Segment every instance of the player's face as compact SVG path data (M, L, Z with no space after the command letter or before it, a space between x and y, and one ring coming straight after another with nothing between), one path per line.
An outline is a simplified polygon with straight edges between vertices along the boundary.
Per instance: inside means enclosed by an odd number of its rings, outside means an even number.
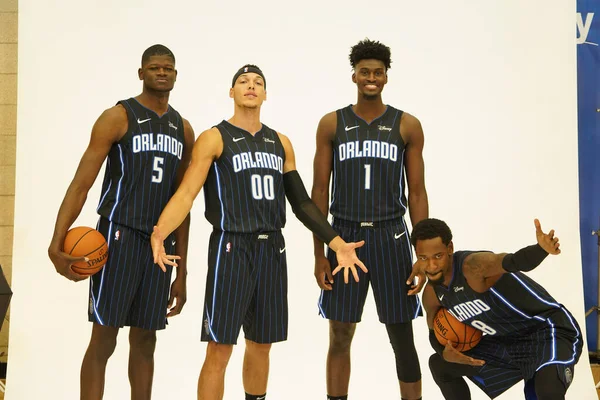
M176 79L177 73L174 61L170 56L164 55L160 56L151 56L147 62L140 68L138 72L140 80L144 80L144 88L159 92L168 92L173 89Z
M357 84L358 92L366 97L372 98L380 95L387 81L387 76L384 62L379 60L371 59L364 60L361 60L355 67L355 71L352 76L353 82Z
M266 92L263 78L259 74L253 73L246 73L240 75L235 82L234 87L230 89L230 97L234 99L234 103L238 106L249 108L259 108L266 99Z
M447 246L443 243L441 237L425 240L418 240L416 246L417 264L425 273L429 281L433 284L448 284L452 274L452 263L453 245L451 241Z

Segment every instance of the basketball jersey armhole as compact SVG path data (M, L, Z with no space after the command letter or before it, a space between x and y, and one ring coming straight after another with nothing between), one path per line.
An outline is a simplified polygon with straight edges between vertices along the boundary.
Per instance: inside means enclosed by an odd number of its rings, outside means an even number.
M130 140L133 135L133 127L138 126L137 121L134 116L132 110L131 106L128 100L121 100L116 103L122 105L126 112L127 116L128 123L128 127L126 132L116 144L120 145L124 145Z

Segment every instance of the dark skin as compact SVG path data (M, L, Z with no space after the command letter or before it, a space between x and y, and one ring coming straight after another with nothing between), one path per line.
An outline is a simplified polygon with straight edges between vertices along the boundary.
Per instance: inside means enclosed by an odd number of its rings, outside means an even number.
M122 105L117 105L104 111L93 126L89 144L82 157L74 177L67 191L59 210L52 239L48 250L48 254L57 272L75 283L88 277L74 273L71 267L73 263L83 259L70 256L63 252L64 239L69 228L79 216L91 188L112 146L124 136L128 128L127 112ZM81 373L81 399L102 399L104 385L104 374L107 362L114 349L118 328L105 326L94 323L91 340L83 362ZM143 81L143 92L135 98L144 106L160 115L167 113L169 94L175 83L177 72L172 58L168 56L152 56L138 71L139 78ZM132 399L150 399L153 370L153 354L156 337L155 332L132 327L130 331L130 378L132 389ZM168 315L169 318L180 313L186 301L186 264L185 257L179 262L176 278L171 286ZM194 138L194 132L188 121L184 119L185 148L176 180L178 186L190 161ZM185 221L175 233L176 247L177 254L187 255L189 223L189 213Z
M423 297L423 305L426 312L429 329L433 329L433 323L436 313L442 306L435 294L434 285L443 285L447 287L451 282L453 274L453 243L444 244L439 236L432 239L417 241L416 246L417 262L415 266L423 270L429 280L424 290ZM507 253L498 253L481 252L468 255L463 264L463 273L469 287L477 293L483 293L489 290L507 272L502 266L502 261ZM538 220L534 220L537 242L548 253L554 255L560 254L560 245L558 237L554 237L554 230L544 233ZM453 344L447 342L443 354L445 361L476 366L482 366L485 362L467 356L454 348Z
M424 166L423 155L424 137L421 125L417 118L405 112L401 118L399 132L406 146L405 165L408 190L408 201L410 217L413 226L423 219L428 218L428 201L424 178ZM386 110L381 94L388 79L384 61L367 59L357 63L352 78L357 87L358 96L357 102L353 107L354 112L368 123L381 116ZM335 111L327 114L320 120L316 135L316 150L313 166L314 172L311 198L325 216L329 214L329 189L333 166L333 146L337 124L337 116ZM328 394L333 395L343 395L347 394L350 372L350 365L349 351L336 363L330 351L328 358ZM331 290L334 279L330 264L325 255L323 242L314 236L315 277L320 289ZM332 346L335 346L335 337L346 338L340 348L349 348L356 324L330 321L330 332L332 332ZM408 295L415 295L420 292L425 283L425 276L415 268L406 283L412 287ZM420 397L420 382L409 384L401 383L402 396L411 399ZM418 284L414 285L414 278L418 276Z

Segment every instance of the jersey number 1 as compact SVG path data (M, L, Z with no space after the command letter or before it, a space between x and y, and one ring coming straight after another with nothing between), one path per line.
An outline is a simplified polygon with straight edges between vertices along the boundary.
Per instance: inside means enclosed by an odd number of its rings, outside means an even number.
M366 190L370 190L371 188L371 166L370 164L366 164L364 165L365 173L365 183L364 187Z

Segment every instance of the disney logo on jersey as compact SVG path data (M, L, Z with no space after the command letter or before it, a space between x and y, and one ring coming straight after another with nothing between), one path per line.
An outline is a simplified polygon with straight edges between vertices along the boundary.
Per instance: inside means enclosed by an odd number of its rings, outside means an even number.
M283 158L275 154L264 152L260 152L246 152L235 154L232 158L234 170L235 173L252 168L266 168L278 171L283 175Z
M378 125L378 129L381 131L391 131L392 129L393 128L382 125Z
M183 145L177 138L164 134L143 133L138 135L133 136L133 153L152 151L157 151L167 153L175 156L180 160L182 159Z
M479 299L464 302L452 307L453 308L448 309L449 313L461 322L482 314L492 309L487 304Z
M357 140L344 143L341 143L338 147L337 153L340 161L355 158L361 158L368 157L389 160L396 162L398 155L398 149L397 145L375 140L365 140L361 142Z

